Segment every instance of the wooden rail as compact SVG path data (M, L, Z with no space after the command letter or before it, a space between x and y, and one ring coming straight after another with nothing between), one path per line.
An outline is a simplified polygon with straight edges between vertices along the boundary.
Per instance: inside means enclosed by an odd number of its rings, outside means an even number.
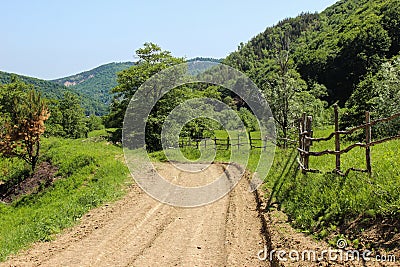
M182 138L179 143L179 147L183 148L186 147L194 147L198 149L203 145L205 149L208 146L212 146L216 149L225 149L227 150L232 147L232 148L236 147L239 151L241 146L248 146L252 149L259 148L266 149L268 141L272 143L272 139L268 139L267 137L263 138L257 138L251 137L251 133L248 133L248 138L238 135L237 138L230 138L229 136L226 138L200 138L196 139L186 138L187 139Z
M356 171L372 173L371 160L371 152L370 147L379 144L396 139L400 139L400 133L397 135L380 139L381 140L372 141L372 126L382 122L387 122L400 117L400 112L389 117L371 121L370 112L365 112L365 124L360 125L344 131L339 131L339 123L338 106L334 105L335 125L335 131L330 134L329 136L320 138L314 138L312 128L312 116L307 116L304 112L299 121L298 132L299 130L299 138L298 147L299 157L298 159L299 167L304 173L311 172L321 172L321 171L309 168L309 157L312 156L335 155L336 160L334 172L342 175L347 176L350 171ZM349 152L356 147L365 148L366 169L349 168L344 174L341 170L341 155ZM356 130L364 129L365 133L365 143L355 143L341 150L340 135L346 135L354 133ZM331 140L333 137L335 140L335 150L327 150L315 152L310 150L313 142L318 142Z

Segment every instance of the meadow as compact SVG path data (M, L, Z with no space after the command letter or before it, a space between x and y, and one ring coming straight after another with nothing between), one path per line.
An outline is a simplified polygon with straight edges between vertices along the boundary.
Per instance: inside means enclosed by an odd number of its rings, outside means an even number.
M264 188L267 192L266 195L271 205L283 210L288 215L294 226L304 232L312 234L317 238L325 238L338 229L356 220L361 224L367 225L385 219L389 220L398 219L400 214L400 168L398 164L400 160L399 148L400 141L396 140L377 145L371 148L372 162L372 174L350 171L347 177L330 173L335 167L335 155L329 155L310 158L310 168L322 170L322 173L310 173L304 174L299 170L297 162L298 153L295 148L285 150L278 148L274 158L274 164L265 180ZM346 154L342 155L341 166L342 171L352 167L365 170L365 149L356 148ZM327 149L334 149L334 144L332 140L327 142L315 143L311 146L311 151L321 151ZM326 129L315 131L314 137L325 137L332 131L331 127ZM354 142L344 142L343 147L349 145Z
M107 142L101 138L105 131L97 131L90 134L88 139L78 139L44 138L42 142L42 160L50 163L58 168L55 181L49 186L34 193L19 197L10 204L0 203L0 260L4 260L7 255L13 254L37 241L49 241L64 228L72 226L89 210L102 204L120 198L132 181L123 160L122 149ZM12 161L1 159L0 164L3 182L23 172L24 163L14 159Z

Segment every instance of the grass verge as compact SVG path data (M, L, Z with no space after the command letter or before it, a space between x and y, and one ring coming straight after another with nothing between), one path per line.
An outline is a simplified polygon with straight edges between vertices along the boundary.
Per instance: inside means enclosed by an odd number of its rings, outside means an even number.
M94 142L87 139L69 140L57 138L49 138L42 141L42 161L46 161L58 167L57 180L49 187L38 193L23 196L9 204L0 203L0 261L37 241L49 241L53 235L59 232L64 228L71 226L84 214L91 209L100 205L105 202L114 200L122 196L127 184L130 180L127 169L123 161L122 149L109 144L103 140ZM19 172L21 168L19 160L15 164L17 171L10 170L11 176L15 172ZM13 167L12 162L2 160L1 166Z
M399 152L400 141L391 141L371 148L372 160L372 175L356 172L350 172L348 176L344 177L333 174L323 173L317 174L313 173L303 174L299 171L296 159L297 153L295 149L291 150L277 149L272 169L266 178L264 186L267 190L270 204L275 204L287 213L294 226L317 237L326 239L337 238L342 234L349 234L350 242L359 243L358 238L369 224L373 224L379 221L390 221L397 225L390 228L394 234L399 233L400 201L400 156ZM350 167L365 168L365 149L356 148L349 153L342 156L342 169L345 170ZM318 169L326 172L334 170L335 165L335 157L331 155L310 158L310 168ZM320 151L334 148L333 141L323 143L315 143L312 147L312 151ZM315 132L314 136L326 136L329 130ZM354 222L360 227L355 227L354 232L350 233L348 227ZM351 144L343 144L344 147ZM333 244L335 240L330 240Z

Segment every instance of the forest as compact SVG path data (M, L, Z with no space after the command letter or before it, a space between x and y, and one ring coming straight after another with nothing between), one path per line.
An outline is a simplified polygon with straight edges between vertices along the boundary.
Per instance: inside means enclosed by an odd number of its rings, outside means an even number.
M246 74L258 87L269 104L276 129L276 152L272 167L262 186L271 209L276 208L286 213L293 227L307 234L334 244L340 238L346 238L351 246L390 250L399 248L400 194L399 140L373 147L372 174L351 172L346 178L330 172L333 168L333 157L325 156L311 161L322 173L300 173L297 164L297 146L289 142L299 138L298 123L302 113L313 114L314 136L323 137L333 131L334 105L339 107L339 129L343 130L365 123L365 112L369 111L372 119L384 118L400 112L400 0L341 0L320 13L303 13L294 18L287 18L270 27L247 42L239 44L238 49L222 59L198 58L189 60L173 56L173 52L164 50L155 43L147 42L136 51L137 62L116 63L74 76L48 81L0 72L0 201L0 260L33 242L49 240L52 235L71 225L89 210L124 194L128 171L122 162L122 133L124 117L130 100L145 81L162 70L187 62L208 61L225 64ZM175 107L188 100L205 97L219 100L234 110L249 132L260 132L253 110L238 95L223 87L212 84L193 83L175 88L163 96L154 107L146 120L145 140L147 149L155 160L163 160L161 136L164 122ZM222 126L206 118L199 118L190 122L181 130L180 138L202 139L216 137L223 131ZM400 134L400 117L372 128L372 136L376 139ZM360 239L360 235L370 229L385 230L377 225L384 220L390 233L379 239ZM362 152L353 152L343 158L346 169L364 164ZM348 135L343 143L349 144L364 140L364 132ZM201 69L191 75L208 75L209 69ZM18 231L12 227L13 220L24 230ZM333 147L331 143L327 145L314 145L320 149ZM226 158L222 152L216 155L221 162ZM33 216L31 210L40 215L40 220ZM196 153L195 149L186 151L188 155ZM238 80L233 86L243 86ZM93 74L97 79L88 79ZM4 242L5 235L10 241Z

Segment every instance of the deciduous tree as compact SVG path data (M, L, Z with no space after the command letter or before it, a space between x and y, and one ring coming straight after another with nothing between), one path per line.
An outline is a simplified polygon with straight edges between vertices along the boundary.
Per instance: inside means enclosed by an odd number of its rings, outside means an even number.
M1 112L3 116L0 128L0 154L4 156L11 157L16 156L26 161L31 167L33 172L39 159L40 145L40 138L45 130L45 122L50 116L46 102L41 97L41 95L22 82L14 81L12 84L1 86L1 92L0 102ZM30 88L29 92L24 91L28 88Z

